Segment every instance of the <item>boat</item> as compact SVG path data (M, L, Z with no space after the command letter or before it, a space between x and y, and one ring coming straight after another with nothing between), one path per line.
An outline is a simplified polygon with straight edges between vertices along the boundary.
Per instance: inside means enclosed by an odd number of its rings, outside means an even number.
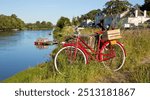
M58 44L58 41L57 40L53 40L53 44Z
M47 38L39 38L33 43L36 45L50 45L57 44L59 43L55 40L51 41Z

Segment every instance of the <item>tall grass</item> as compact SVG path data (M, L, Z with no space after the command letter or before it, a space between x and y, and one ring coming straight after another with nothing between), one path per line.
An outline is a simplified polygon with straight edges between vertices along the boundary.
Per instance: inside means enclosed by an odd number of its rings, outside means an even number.
M131 30L125 31L123 35L124 37L123 41L127 52L127 57L126 62L124 68L124 72L126 72L127 71L129 75L128 79L130 80L128 81L135 82L150 82L150 70L149 72L150 67L147 66L150 66L150 42L149 44L150 36L150 29L138 29L136 30ZM145 62L144 60L147 60L148 58L149 60ZM142 63L143 62L145 63Z
M95 61L91 61L88 65L80 64L73 66L73 70L69 70L65 69L67 74L67 76L63 76L59 74L55 71L53 61L46 63L38 65L35 67L19 73L3 81L4 82L35 82L62 83L93 83L97 82L104 83L110 83L115 82L119 83L130 82L130 83L134 82L138 82L143 83L150 82L150 42L149 44L150 36L150 29L138 29L136 30L122 30L123 39L119 40L124 44L127 54L127 56L125 64L121 70L117 72L115 72L108 70L104 67L102 63L99 63ZM72 27L67 28L67 27L60 31L55 30L55 34L56 38L59 38L59 40L63 40L64 36L67 36L73 33L73 29L70 28ZM81 33L92 33L98 29L92 29L88 28L90 29L86 29ZM53 51L53 57L59 49L57 47L57 49Z

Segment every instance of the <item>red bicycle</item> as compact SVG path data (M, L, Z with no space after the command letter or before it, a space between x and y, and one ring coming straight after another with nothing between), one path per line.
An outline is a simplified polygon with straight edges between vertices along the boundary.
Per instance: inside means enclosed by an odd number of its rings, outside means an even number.
M114 71L117 71L122 68L125 62L126 54L124 47L118 40L114 38L115 39L110 40L106 40L103 38L105 31L102 31L96 32L95 37L97 41L96 42L96 49L90 46L82 39L80 34L80 30L84 28L77 28L75 29L76 35L74 41L68 42L62 42L63 48L60 49L57 53L54 59L54 63L56 71L60 73L60 74L64 74L64 72L66 72L70 69L74 70L73 69L75 65L87 64L92 60L99 61L97 62L101 62L105 65L104 66Z

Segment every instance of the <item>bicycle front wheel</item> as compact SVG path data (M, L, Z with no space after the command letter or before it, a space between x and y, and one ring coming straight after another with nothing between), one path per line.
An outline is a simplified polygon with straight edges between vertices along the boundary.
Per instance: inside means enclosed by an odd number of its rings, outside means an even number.
M77 48L76 48L73 46L66 46L68 47L63 47L63 48L59 50L55 57L54 62L55 68L57 72L63 75L69 73L69 71L74 69L75 66L78 66L82 64L86 64L87 62L86 56L85 55L81 49Z
M102 51L101 55L102 53L102 58L103 62L102 62L105 67L110 69L114 71L116 71L120 70L123 66L124 65L126 56L125 51L122 45L118 42L116 44L110 45L112 44L108 42L107 44L102 47Z

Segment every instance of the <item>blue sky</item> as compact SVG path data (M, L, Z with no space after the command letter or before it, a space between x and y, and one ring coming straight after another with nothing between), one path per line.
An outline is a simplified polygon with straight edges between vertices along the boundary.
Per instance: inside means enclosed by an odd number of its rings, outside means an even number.
M100 9L104 8L104 4L110 0L0 0L0 14L10 15L12 14L16 14L16 15L27 23L32 22L41 21L45 20L46 21L50 21L55 24L60 17L63 16L70 18L70 19L75 16L79 16L88 12L91 10L96 9ZM142 5L144 2L144 0L127 0L134 5L137 4L137 3Z

